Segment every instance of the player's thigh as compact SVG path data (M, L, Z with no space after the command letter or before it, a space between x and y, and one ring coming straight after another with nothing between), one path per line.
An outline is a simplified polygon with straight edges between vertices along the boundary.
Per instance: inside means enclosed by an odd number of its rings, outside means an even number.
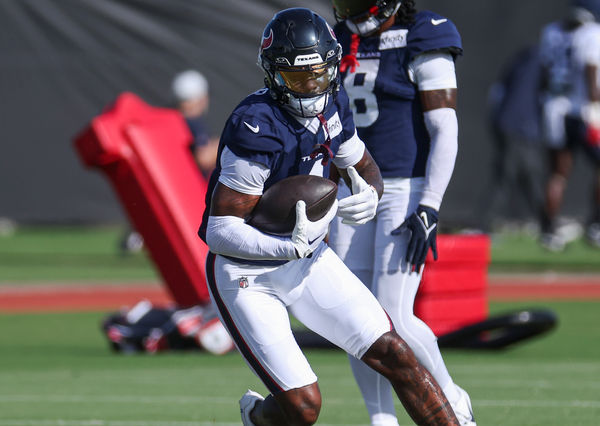
M269 288L270 282L268 277L273 268L264 268L243 266L219 256L209 255L207 266L209 289L219 312L219 316L227 328L237 347L248 364L273 394L305 386L316 382L316 377L293 336L286 307L280 298Z
M407 215L412 213L416 208L422 193L422 182L417 182L398 194L388 194L389 198L385 203L385 207L381 210L377 226L375 246L375 261L373 277L373 289L379 301L395 323L399 320L402 315L412 315L412 308L421 277L420 273L414 272L406 260L406 254L410 233L406 232L399 235L391 235L391 231L397 228Z
M391 235L392 231L399 227L417 208L422 197L424 182L423 178L390 178L384 180L384 193L380 202L375 232L374 257L375 261L374 270L376 275L387 274L392 274L400 270L409 270L405 260L410 232L405 232L398 235Z
M377 339L386 332L390 331L391 325L389 318L374 296L362 282L354 275L331 249L324 246L316 255L318 259L313 263L305 281L305 287L301 297L290 305L290 311L296 318L309 328L356 357L360 358Z
M571 107L571 102L566 98L562 96L548 98L544 103L542 109L542 121L541 119L542 134L545 141L549 148L558 149L562 148L565 146L567 138L567 134L565 122L565 118Z

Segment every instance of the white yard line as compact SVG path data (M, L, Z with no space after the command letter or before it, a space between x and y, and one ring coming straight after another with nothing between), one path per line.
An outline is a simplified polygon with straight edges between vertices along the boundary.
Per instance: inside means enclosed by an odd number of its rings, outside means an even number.
M234 404L233 398L221 397L195 397L173 396L145 396L115 395L103 397L91 397L76 395L0 395L0 403L23 403L38 402L61 403L108 403L113 404L117 403L126 404L138 403L143 404L154 404L161 402L196 405L201 402L205 403L209 402L213 404ZM600 400L545 400L541 399L525 400L488 400L472 399L473 406L514 407L555 407L600 408ZM343 405L353 401L346 399L332 398L325 401L326 405ZM356 399L357 404L362 400ZM0 422L7 421L0 418Z

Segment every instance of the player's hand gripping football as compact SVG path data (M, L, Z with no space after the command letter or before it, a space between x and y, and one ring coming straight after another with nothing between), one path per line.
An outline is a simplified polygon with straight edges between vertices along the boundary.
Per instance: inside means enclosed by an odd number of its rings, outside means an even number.
M354 167L350 166L347 171L352 183L352 195L344 198L339 201L338 214L342 219L342 223L353 225L360 225L365 223L372 219L376 213L378 202L378 194L374 187L368 184L359 174Z
M416 211L412 214L396 229L391 232L392 235L398 235L406 231L410 232L409 240L406 255L406 261L413 266L415 272L420 272L421 267L425 262L426 256L430 247L436 261L438 257L436 241L437 233L438 211L430 207L419 205Z
M326 236L328 232L331 220L335 217L338 207L338 203L336 199L323 218L313 222L308 219L306 213L306 204L302 199L296 203L296 223L291 238L299 258L309 257L312 253Z

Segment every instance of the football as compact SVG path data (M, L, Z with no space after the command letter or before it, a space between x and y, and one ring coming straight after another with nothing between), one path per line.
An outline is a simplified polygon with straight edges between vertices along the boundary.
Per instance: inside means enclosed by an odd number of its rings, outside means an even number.
M337 184L329 179L318 176L308 175L296 175L281 180L275 183L264 192L246 222L264 232L277 235L291 235L296 222L295 206L297 201L305 200L307 217L311 222L320 219L326 214L335 201L337 193Z

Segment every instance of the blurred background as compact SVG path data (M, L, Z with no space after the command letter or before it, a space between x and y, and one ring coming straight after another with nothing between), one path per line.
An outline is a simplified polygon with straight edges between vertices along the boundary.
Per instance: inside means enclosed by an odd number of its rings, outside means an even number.
M184 69L197 69L205 75L210 85L211 104L207 114L211 134L218 136L230 111L246 95L262 86L263 77L255 63L262 29L277 10L299 4L291 1L205 0L62 0L58 1L6 0L0 3L0 52L0 116L4 150L0 158L0 215L4 222L29 225L46 224L120 224L126 221L124 213L106 180L99 173L84 169L73 148L73 137L122 92L131 91L154 106L174 106L170 83L174 75ZM536 43L543 25L565 15L570 0L489 1L469 0L419 0L418 9L431 9L455 21L463 39L464 55L457 62L460 132L458 161L442 210L443 224L453 228L482 228L483 215L491 215L490 222L536 220L535 215L516 191L488 213L490 185L494 156L489 117L489 92L516 51ZM586 161L577 161L564 204L563 214L584 221L588 206L590 170ZM334 22L329 0L308 0L301 3Z

